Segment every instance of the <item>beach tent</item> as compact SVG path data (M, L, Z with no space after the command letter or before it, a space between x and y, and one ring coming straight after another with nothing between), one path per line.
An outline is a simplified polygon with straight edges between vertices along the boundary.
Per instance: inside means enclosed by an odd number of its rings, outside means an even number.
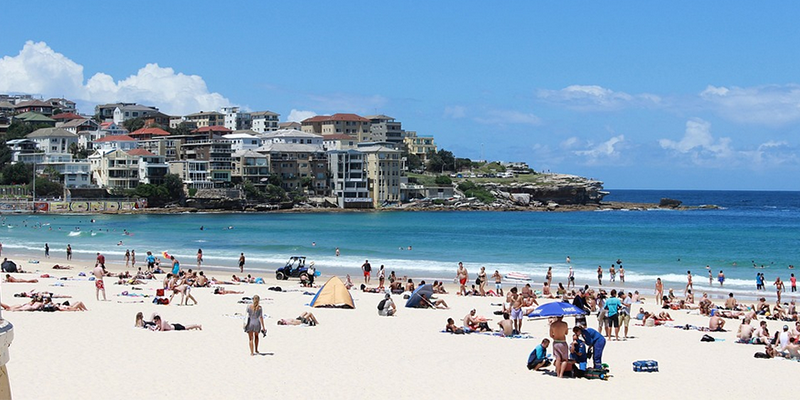
M9 260L3 261L1 266L3 272L17 272L17 265L13 262Z
M412 294L409 298L405 306L405 307L410 308L416 308L422 300L421 299L421 294L424 294L427 299L430 300L433 293L433 288L431 284L424 284L417 288Z
M355 308L352 297L342 281L338 277L333 276L322 286L312 300L310 304L311 307L326 307Z

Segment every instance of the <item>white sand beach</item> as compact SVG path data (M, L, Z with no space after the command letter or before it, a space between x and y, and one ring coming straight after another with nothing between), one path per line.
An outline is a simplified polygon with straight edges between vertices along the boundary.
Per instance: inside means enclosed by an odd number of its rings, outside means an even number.
M90 310L83 312L3 312L3 317L14 324L15 335L8 367L13 395L15 399L194 398L306 398L315 399L499 397L518 396L644 396L654 398L744 398L754 396L753 374L767 377L772 382L790 382L800 369L800 363L781 359L765 360L752 358L763 346L735 344L736 320L728 320L729 332L710 334L725 341L700 343L703 332L663 327L648 328L631 325L631 340L608 342L603 355L612 375L608 381L559 378L525 368L528 355L548 334L547 320L525 321L522 329L534 339L512 339L480 334L456 335L441 333L449 316L459 322L473 307L495 327L502 317L494 314L499 297L458 297L452 284L448 288L451 294L438 296L449 303L451 310L406 309L399 295L392 296L399 305L397 317L378 317L376 306L383 295L351 290L356 306L354 310L307 307L312 297L295 280L276 282L272 276L265 276L266 284L227 285L228 290L243 290L245 295L214 295L212 288L196 288L192 292L199 302L197 306L153 305L150 298L116 296L124 291L154 295L162 281L150 281L141 291L114 284L116 278L105 278L109 302L96 301L94 284L85 278L66 280L42 277L37 284L2 283L2 301L6 304L22 304L26 299L13 297L14 293L35 289L73 296L70 302L83 301ZM257 294L262 298L268 332L258 348L264 355L250 357L247 336L242 329L245 306L236 301ZM202 331L158 332L134 328L134 316L141 310L147 319L155 311L171 323L202 324ZM71 262L74 269L65 271L47 269L54 263L44 259L40 265L22 264L25 269L39 268L40 272L13 276L28 279L44 274L74 278L81 272L90 273L91 262ZM317 327L277 326L277 319L297 317L302 311L312 311L321 323ZM676 324L707 326L709 318L670 310ZM653 373L632 372L633 360L657 359L661 372ZM783 384L774 396L789 398L791 387ZM289 292L274 292L266 289L277 284ZM771 333L785 323L769 321ZM597 319L591 315L588 326L597 328ZM209 276L228 277L223 273L207 272ZM645 308L656 310L651 298Z

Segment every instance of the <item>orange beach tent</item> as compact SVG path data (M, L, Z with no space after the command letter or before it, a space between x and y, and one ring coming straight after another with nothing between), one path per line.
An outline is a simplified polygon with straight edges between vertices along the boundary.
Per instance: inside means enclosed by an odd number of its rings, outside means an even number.
M333 276L322 286L312 300L310 306L315 308L320 307L326 307L355 308L352 297L342 281L338 277Z

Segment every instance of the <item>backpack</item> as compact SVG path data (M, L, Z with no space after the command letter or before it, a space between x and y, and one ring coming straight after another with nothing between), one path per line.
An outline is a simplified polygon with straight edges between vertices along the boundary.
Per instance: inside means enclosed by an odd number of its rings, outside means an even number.
M384 307L386 303L386 299L383 299L378 303L377 308L379 311L384 309Z

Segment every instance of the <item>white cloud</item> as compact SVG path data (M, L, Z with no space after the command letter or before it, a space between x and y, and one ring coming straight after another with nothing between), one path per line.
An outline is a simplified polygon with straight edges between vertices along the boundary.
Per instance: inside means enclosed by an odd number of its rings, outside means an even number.
M709 156L717 158L730 156L734 150L730 147L731 139L726 137L715 139L711 133L711 123L698 118L687 121L684 136L680 141L675 141L667 139L660 139L659 144L663 149L675 151L684 154L691 153L696 157Z
M300 122L308 118L314 117L319 114L312 111L300 110L292 109L287 117L287 121L292 122Z
M749 169L759 169L800 164L797 154L797 149L792 147L787 141L780 141L770 140L750 148L734 148L731 139L726 137L716 138L711 134L711 124L701 119L693 119L686 122L686 128L683 138L678 141L663 139L659 140L659 144L663 149L671 151L673 156L686 159L695 165L719 168L726 168L743 167Z
M610 89L595 85L572 85L559 90L554 90L540 89L537 93L537 97L544 101L557 104L562 104L573 109L589 111L604 111L617 110L626 107L632 106L636 107L651 106L659 104L662 99L658 96L646 93L644 94L633 95L622 92L616 92Z
M592 163L596 162L600 159L614 159L619 158L620 154L619 147L620 144L624 143L625 139L624 135L617 135L601 143L595 144L589 141L586 148L582 150L576 150L572 152L576 155L583 156L588 158L588 162Z
M721 87L709 86L699 94L702 99L707 102L724 117L737 122L761 124L773 126L783 125L800 120L800 85L793 84L785 85L767 85L743 88L739 87Z
M171 68L164 68L155 63L147 64L135 74L119 81L104 73L98 72L84 83L84 68L62 54L55 52L45 43L28 41L17 56L7 56L0 59L0 91L37 94L45 96L63 96L77 101L94 104L120 101L127 102L135 102L158 107L166 113L180 115L200 111L216 110L221 107L231 105L230 101L220 94L210 92L201 76L177 73Z
M540 118L533 114L510 110L490 110L482 116L474 118L474 121L485 124L499 124L497 125L510 124L540 125L541 121Z

